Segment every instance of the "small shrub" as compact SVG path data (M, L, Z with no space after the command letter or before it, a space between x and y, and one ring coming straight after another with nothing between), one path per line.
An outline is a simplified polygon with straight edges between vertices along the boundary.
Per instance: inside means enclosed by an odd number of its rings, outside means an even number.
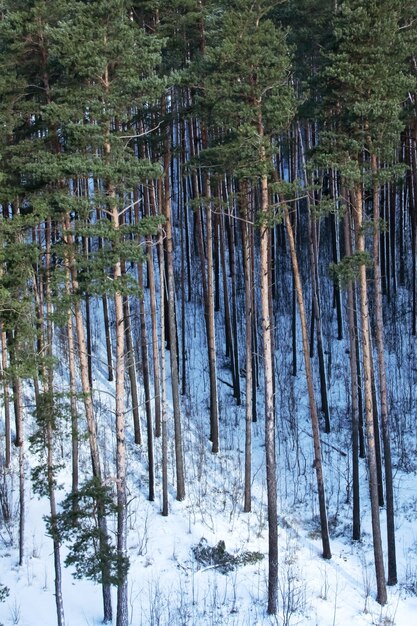
M9 588L2 584L0 584L0 602L4 602L8 596L9 596L10 592Z
M197 562L206 567L213 567L219 569L220 572L226 574L234 570L239 566L257 562L263 559L265 556L258 552L246 551L238 555L233 555L226 551L225 541L221 540L213 547L209 546L207 540L203 537L196 546L191 549Z

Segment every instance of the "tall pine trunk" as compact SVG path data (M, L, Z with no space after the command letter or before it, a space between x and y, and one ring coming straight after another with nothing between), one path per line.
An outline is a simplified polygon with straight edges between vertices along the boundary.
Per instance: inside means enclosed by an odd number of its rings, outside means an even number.
M167 272L168 304L168 323L170 343L170 357L172 396L174 418L174 439L176 470L176 498L179 502L185 499L185 480L182 433L181 413L179 387L178 356L176 325L175 298L174 257L171 198L170 175L171 150L170 137L166 133L164 144L164 178L163 211L165 219ZM163 113L167 110L163 102Z
M295 240L289 215L288 208L285 204L283 210L285 227L287 231L297 299L300 316L304 357L312 428L314 451L314 466L316 473L322 543L323 551L323 558L327 559L331 558L330 540L328 526L324 476L323 472L319 425L314 389L313 379L310 356L307 323L302 287L295 244Z
M244 512L250 512L252 507L251 485L252 481L252 429L253 409L252 405L253 399L253 363L252 346L253 314L252 307L253 297L252 292L253 288L251 234L251 225L248 218L248 190L247 183L242 183L240 192L241 196L240 200L242 220L242 240L244 264L245 294L245 369L246 387L245 410L245 471L244 504Z
M353 281L349 280L347 286L347 293L349 348L349 357L351 377L351 395L352 447L352 481L353 501L352 524L352 538L359 541L361 537L360 506L359 458L359 409L357 359L357 342L355 318L356 302L356 296ZM352 256L352 245L350 215L350 211L346 208L344 219L344 233L345 253L347 257Z
M4 463L5 469L9 469L11 462L11 427L10 402L9 385L5 375L5 371L8 365L7 348L7 342L6 333L1 325L1 353L2 355L1 376L3 384L3 402L5 426L5 438Z
M272 340L273 321L269 295L270 289L270 240L268 178L264 173L261 177L261 216L260 239L260 281L264 371L265 438L266 470L268 522L268 602L267 609L269 614L275 615L277 611L278 587L278 525L277 502L276 451L275 441L276 429L275 419ZM262 143L259 156L262 165L266 164L266 155L263 143L264 139L264 132L262 114L259 108L258 113L258 133Z
M152 410L151 402L149 362L146 325L146 318L145 305L143 293L143 268L142 263L138 263L138 285L142 295L139 304L140 328L140 337L143 377L145 397L145 409L147 429L148 474L149 483L148 494L149 501L153 501L155 497L154 455L154 443L153 439L154 435L153 429Z
M97 426L94 411L92 395L92 389L90 385L89 374L87 345L81 305L79 300L75 297L74 306L74 312L76 332L78 344L78 354L81 384L87 428L93 476L102 483L102 476L100 456L97 434ZM70 221L68 213L65 217L65 231L64 240L67 246L64 261L67 272L71 275L72 293L78 294L79 288L77 269L73 249L74 241L71 232ZM102 574L103 613L104 611L103 622L108 623L112 621L112 612L111 589L108 579L108 573L104 563ZM109 541L107 525L102 503L98 500L97 507L98 524L100 531L100 550L104 551Z
M378 172L377 157L372 153L371 158L371 166L374 179L373 188L373 207L374 213L373 254L375 308L375 330L378 366L381 416L385 471L386 501L387 529L388 557L388 586L397 584L394 506L393 479L392 469L390 424L388 406L388 399L384 350L384 331L382 307L382 295L381 274L379 254L380 235L379 222L380 218L379 185L377 180Z
M361 320L362 348L366 426L368 450L368 460L370 487L373 544L377 587L377 602L384 606L387 601L387 596L381 534L379 510L377 469L374 424L372 393L372 358L369 331L369 311L366 266L363 261L359 269L360 316ZM363 229L363 197L361 184L356 184L353 196L353 208L356 244L356 252L365 254L365 237Z
M153 251L153 243L151 235L147 235L146 239L147 261L147 267L149 291L152 335L152 354L153 372L154 394L155 435L155 437L160 437L161 433L161 394L159 350L157 309L157 305ZM156 210L155 191L154 183L150 181L149 198L149 207L147 207L145 199L145 215L154 215ZM161 293L164 292L163 282L160 286Z
M54 409L53 368L52 364L53 350L53 324L52 319L53 309L51 299L51 240L52 236L51 227L51 219L49 218L46 225L45 275L46 322L46 341L45 352L49 361L44 368L44 390L47 400L48 410L46 416L42 416L46 421L47 474L47 482L50 507L50 520L53 545L55 580L54 580L57 626L65 626L65 621L62 591L62 577L60 551L60 545L56 525L57 509L55 489L54 466L54 426L55 422Z
M162 231L160 231L158 239L159 268L160 272L159 276L160 282L160 326L161 348L160 367L161 365L161 375L160 379L161 383L161 446L162 458L161 462L162 468L162 515L167 517L169 512L168 489L168 444L167 421L166 396L166 369L165 346L165 298L164 293L165 273L163 237Z

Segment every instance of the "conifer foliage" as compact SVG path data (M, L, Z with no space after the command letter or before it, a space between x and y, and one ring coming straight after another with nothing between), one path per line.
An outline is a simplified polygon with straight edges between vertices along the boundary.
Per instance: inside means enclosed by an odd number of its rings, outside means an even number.
M322 441L332 446L328 400L333 342L345 341L350 372L347 434L352 447L353 539L360 539L359 464L367 457L378 603L387 603L387 584L397 584L393 471L399 454L392 436L391 408L396 402L388 379L385 319L392 316L399 289L411 312L410 334L417 334L417 240L416 7L408 0L275 1L269 0L177 0L168 3L119 0L2 0L0 11L0 314L2 404L4 411L3 476L15 470L19 477L19 566L25 562L27 484L50 503L46 529L53 542L57 623L65 626L60 548L69 546L65 562L76 574L102 584L104 623L113 620L111 586L117 586L116 626L133 623L128 610L128 521L131 490L141 490L128 462L145 440L150 502L161 484L163 516L169 515L170 480L175 481L177 501L186 500L189 457L183 425L186 409L202 399L192 397L189 354L193 348L187 325L188 310L201 311L205 332L201 347L203 370L208 372L207 411L196 437L206 433L213 453L221 453L229 423L224 398L242 412L245 443L243 509L251 512L253 422L263 420L268 521L268 614L278 611L278 492L284 466L276 452L287 445L285 423L298 445L304 408L291 405L291 389L280 395L286 362L277 357L292 349L292 375L297 376L298 333L302 340L306 390L313 443L311 473L315 472L324 559L331 558L325 479L329 470L321 452ZM101 372L100 345L106 353L106 374L113 396L105 410L113 416L109 433L100 422L97 382ZM66 474L66 449L71 450L72 488L65 497L57 477ZM387 555L383 549L379 509L386 504ZM279 326L291 318L291 348L286 345ZM143 434L140 386L144 383L146 426ZM93 328L92 310L103 320L103 328ZM315 387L320 388L322 407L316 405ZM292 285L291 305L286 302L289 281ZM86 449L92 463L79 462ZM171 379L172 409L166 387ZM68 363L58 376L60 360ZM333 302L337 318L334 338Z

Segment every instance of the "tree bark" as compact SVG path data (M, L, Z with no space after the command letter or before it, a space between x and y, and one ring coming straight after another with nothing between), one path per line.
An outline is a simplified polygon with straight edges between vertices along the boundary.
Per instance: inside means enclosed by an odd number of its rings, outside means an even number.
M207 247L207 324L210 382L210 416L212 449L212 453L219 453L219 415L217 386L216 343L214 305L213 246L212 218L211 189L210 178L206 175L205 179L206 209Z
M2 368L1 372L3 381L3 401L5 424L5 459L4 464L6 469L10 469L11 459L11 427L10 404L9 385L5 377L5 372L8 363L7 352L7 342L6 333L1 325L1 342L2 364Z
M360 508L359 458L359 411L358 388L357 356L356 352L357 348L356 325L355 326L354 312L356 308L356 302L355 293L352 280L349 280L347 285L348 305L349 358L351 375L351 388L352 442L352 484L353 498L352 527L352 538L359 541L361 537ZM344 227L344 231L345 253L347 257L352 256L352 247L350 217L349 209L345 206Z
M103 294L102 298L103 314L103 318L105 333L106 347L108 379L109 383L113 381L113 359L112 340L111 335L109 314L108 299L106 294Z
M181 417L179 388L178 357L176 326L175 301L175 283L174 274L173 251L172 215L171 206L171 195L169 173L171 156L170 139L167 133L165 137L164 164L164 186L163 203L165 220L167 269L168 305L168 323L170 339L170 357L171 375L172 395L174 418L174 439L176 470L176 498L179 502L185 499L185 482ZM165 112L165 103L162 108Z
M140 325L141 347L142 367L145 397L145 407L147 430L148 473L149 482L148 493L148 497L149 501L153 501L155 497L154 453L153 428L152 412L150 388L150 383L149 362L147 341L146 322L145 303L142 296L139 305ZM138 263L138 283L140 291L143 292L143 273L142 263Z
M74 337L73 315L70 307L67 313L67 333L68 355L69 388L70 400L71 424L72 472L72 493L74 494L78 491L79 483L79 445L77 397L77 392ZM69 272L67 270L65 280L65 289L68 299L71 293L70 278Z
M138 391L136 365L134 344L132 334L130 305L128 296L123 296L123 304L126 347L126 364L130 385L134 432L134 439L136 445L142 445L142 438L139 407L139 396ZM146 381L144 376L144 386L148 391L148 401L150 401L149 384L149 371ZM143 281L142 286L143 289ZM145 399L146 402L146 394Z
M60 551L60 545L56 525L57 508L56 503L54 471L54 429L53 425L55 421L54 410L54 399L52 359L53 353L53 325L52 318L53 308L51 298L51 219L49 218L46 225L45 273L46 311L46 341L45 352L50 362L44 368L44 391L46 395L49 409L49 415L43 416L46 420L47 473L48 492L50 507L50 517L53 546L55 579L54 583L57 620L57 626L65 626L65 621L62 591L62 577Z
M273 322L269 296L270 282L270 269L269 265L270 255L269 199L267 175L263 174L261 178L261 213L260 242L260 281L264 371L265 438L266 470L268 520L268 547L269 551L268 560L268 601L267 610L269 614L274 615L277 611L278 581L278 526L277 503L276 452L275 441L276 427L275 423L272 339ZM264 130L261 110L258 108L258 133L261 143L259 158L262 165L266 164L266 157L264 145Z
M25 553L25 513L26 509L25 504L25 454L24 425L22 399L22 387L20 377L14 373L12 381L13 401L15 420L15 430L16 434L14 442L15 446L18 447L19 483L19 566L23 566ZM17 364L16 352L18 344L18 333L16 330L7 332L9 351L10 365L13 370Z
M387 598L379 512L378 485L374 427L372 393L372 376L371 361L372 357L370 344L369 327L369 313L366 265L362 263L359 269L359 285L363 367L366 429L368 448L368 465L369 469L372 527L374 555L377 587L377 602L382 605L386 604ZM363 230L363 198L361 184L356 184L353 196L353 210L357 252L365 254L365 236Z
M388 586L397 584L394 502L391 447L390 422L388 406L388 399L384 350L384 332L381 275L379 257L379 215L380 211L379 204L379 187L377 179L378 171L377 157L371 153L371 167L374 178L373 189L374 230L373 235L373 259L375 306L375 330L378 366L380 399L382 434L384 454L386 498L387 530L388 558Z
M94 412L92 396L92 389L90 385L87 347L82 312L80 301L76 298L74 304L74 311L78 349L81 384L88 435L93 476L102 481L101 463L97 437L97 427ZM78 295L79 289L77 269L73 251L74 240L70 230L70 221L68 213L65 217L65 228L64 241L68 246L64 256L64 261L67 271L71 274L72 292ZM103 570L103 580L102 584L104 623L112 622L111 586L106 582L107 572ZM108 542L107 522L103 512L101 503L97 501L98 511L98 523L100 530L100 548L104 549Z
M237 317L237 313L236 260L235 258L236 254L235 230L230 202L228 204L229 215L230 239L229 257L231 282L232 326L233 355L232 372L233 370L234 395L236 399L236 404L240 407L241 401L240 376L239 351L238 336Z
M313 319L316 332L317 348L319 364L320 391L321 397L321 407L324 415L325 425L325 432L330 433L331 428L329 407L327 389L326 370L325 366L321 318L319 298L318 261L317 226L316 220L312 214L314 205L311 201L310 194L307 195L308 223L309 255L310 259L312 287L312 303ZM312 183L308 179L301 128L300 125L298 129L301 157L303 166L304 180L307 187Z
M323 552L323 558L330 559L331 555L330 542L327 517L327 509L325 493L325 485L323 472L319 424L315 399L313 380L309 350L309 345L307 324L301 280L299 270L294 236L287 206L284 204L284 221L287 232L291 258L300 317L304 357L311 419L314 449L314 466L316 473L320 518L321 533Z
M159 265L160 275L159 274L160 284L160 325L161 347L160 367L161 367L161 426L161 438L162 458L161 462L162 468L162 516L168 516L169 511L168 488L168 444L167 421L168 417L166 407L166 372L165 345L165 299L164 294L165 272L163 240L162 230L160 231L158 239Z
M246 349L245 368L246 389L245 408L245 476L244 499L244 512L251 512L252 456L252 431L253 373L252 366L253 362L252 347L252 331L253 319L252 304L253 300L252 269L250 226L248 218L248 193L247 182L241 184L241 199L240 203L242 218L242 239L244 263L245 293L245 345Z
M149 289L150 310L151 314L152 342L152 352L154 392L155 402L154 406L155 416L155 437L160 437L161 433L161 402L159 352L158 327L156 299L155 274L154 270L153 247L152 235L148 235L146 239L147 259L147 265ZM155 214L156 208L154 183L150 182L150 208L153 214ZM161 293L164 293L163 281L160 284ZM161 341L163 347L165 343ZM151 214L150 210L147 214Z

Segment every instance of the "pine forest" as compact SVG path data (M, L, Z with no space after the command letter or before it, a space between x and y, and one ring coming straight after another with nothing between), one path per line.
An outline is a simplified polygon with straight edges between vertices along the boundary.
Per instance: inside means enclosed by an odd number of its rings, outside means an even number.
M411 626L417 614L417 124L417 3L413 0L228 0L0 0L0 623L27 626L82 626L103 623L125 626L386 625Z

